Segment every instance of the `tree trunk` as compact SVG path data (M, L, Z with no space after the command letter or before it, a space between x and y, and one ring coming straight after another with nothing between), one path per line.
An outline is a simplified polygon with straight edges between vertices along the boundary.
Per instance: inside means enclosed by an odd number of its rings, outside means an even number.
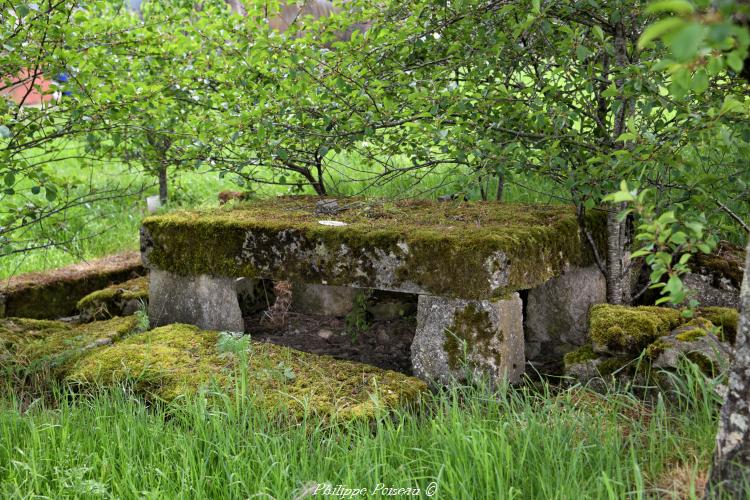
M623 262L625 241L624 240L624 222L619 221L619 213L626 208L621 204L617 204L607 213L607 252L606 271L607 293L607 301L611 304L622 304L624 301L624 283Z
M722 408L713 460L713 464L705 494L706 498L750 498L750 240L747 245L745 268L740 300L741 314L735 345L734 359L729 375L727 398Z
M168 197L168 185L167 166L161 166L158 171L159 187L159 198L162 205L166 204Z
M504 190L505 182L505 177L503 173L499 173L498 176L498 184L496 193L496 197L495 199L500 202L503 201Z

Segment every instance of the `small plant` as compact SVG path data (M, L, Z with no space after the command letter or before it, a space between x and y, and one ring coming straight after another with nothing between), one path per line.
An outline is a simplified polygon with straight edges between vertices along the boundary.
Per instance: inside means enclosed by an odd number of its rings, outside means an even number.
M274 288L274 292L276 299L274 303L265 313L265 320L271 324L277 326L283 326L285 323L292 304L292 294L293 286L291 282L285 281L280 281L275 283Z
M150 329L150 320L148 314L147 306L143 300L139 300L139 305L137 310L135 313L137 320L136 332L144 332Z
M251 337L243 332L234 332L222 331L218 339L216 347L221 357L233 356L242 356L251 350Z
M346 330L355 342L358 336L370 327L367 315L367 304L372 292L369 290L361 290L356 293L354 298L352 310L345 316L345 322Z

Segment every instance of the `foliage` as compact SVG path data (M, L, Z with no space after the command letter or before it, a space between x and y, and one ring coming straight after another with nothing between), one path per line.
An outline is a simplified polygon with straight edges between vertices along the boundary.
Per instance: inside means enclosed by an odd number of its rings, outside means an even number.
M713 235L706 233L706 219L704 215L692 216L688 213L681 212L681 206L676 204L668 211L657 213L652 194L647 190L630 190L624 180L619 191L605 197L605 201L628 204L629 208L620 213L622 220L632 213L637 214L640 224L636 229L637 233L636 238L642 245L630 255L634 258L643 257L651 269L650 280L651 288L661 289L661 298L656 301L657 305L667 302L671 304L688 306L682 313L690 318L699 303L690 293L680 278L691 271L687 263L696 252L709 253L715 248L717 241Z

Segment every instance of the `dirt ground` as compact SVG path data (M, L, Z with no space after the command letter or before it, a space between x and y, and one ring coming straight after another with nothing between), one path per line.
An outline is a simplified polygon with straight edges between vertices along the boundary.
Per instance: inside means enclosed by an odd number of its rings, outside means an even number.
M348 332L344 320L339 318L315 316L289 312L283 324L271 324L263 312L259 312L245 318L246 331L251 334L254 340L269 342L286 346L310 353L331 355L336 358L364 363L404 373L411 374L410 347L415 333L416 321L414 317L408 317L391 320L370 321L363 332Z

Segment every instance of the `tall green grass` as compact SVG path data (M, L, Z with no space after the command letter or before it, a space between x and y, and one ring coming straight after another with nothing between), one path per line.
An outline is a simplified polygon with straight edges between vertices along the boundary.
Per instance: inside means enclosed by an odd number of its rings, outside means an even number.
M649 405L624 392L601 395L579 387L555 392L548 385L539 390L509 388L461 387L430 395L418 408L382 415L373 422L324 421L312 417L292 422L277 413L254 406L252 399L242 401L219 395L148 407L123 389L88 396L62 392L57 395L58 406L50 407L38 400L29 406L10 395L0 400L0 496L6 498L299 498L320 483L372 490L379 484L397 488L420 488L422 498L435 487L435 498L555 498L642 498L675 494L698 498L701 494L695 480L707 466L716 427L715 412L718 405L708 382L693 371L679 390L676 407L659 400ZM675 470L688 471L688 479L681 479L680 491L662 491Z

